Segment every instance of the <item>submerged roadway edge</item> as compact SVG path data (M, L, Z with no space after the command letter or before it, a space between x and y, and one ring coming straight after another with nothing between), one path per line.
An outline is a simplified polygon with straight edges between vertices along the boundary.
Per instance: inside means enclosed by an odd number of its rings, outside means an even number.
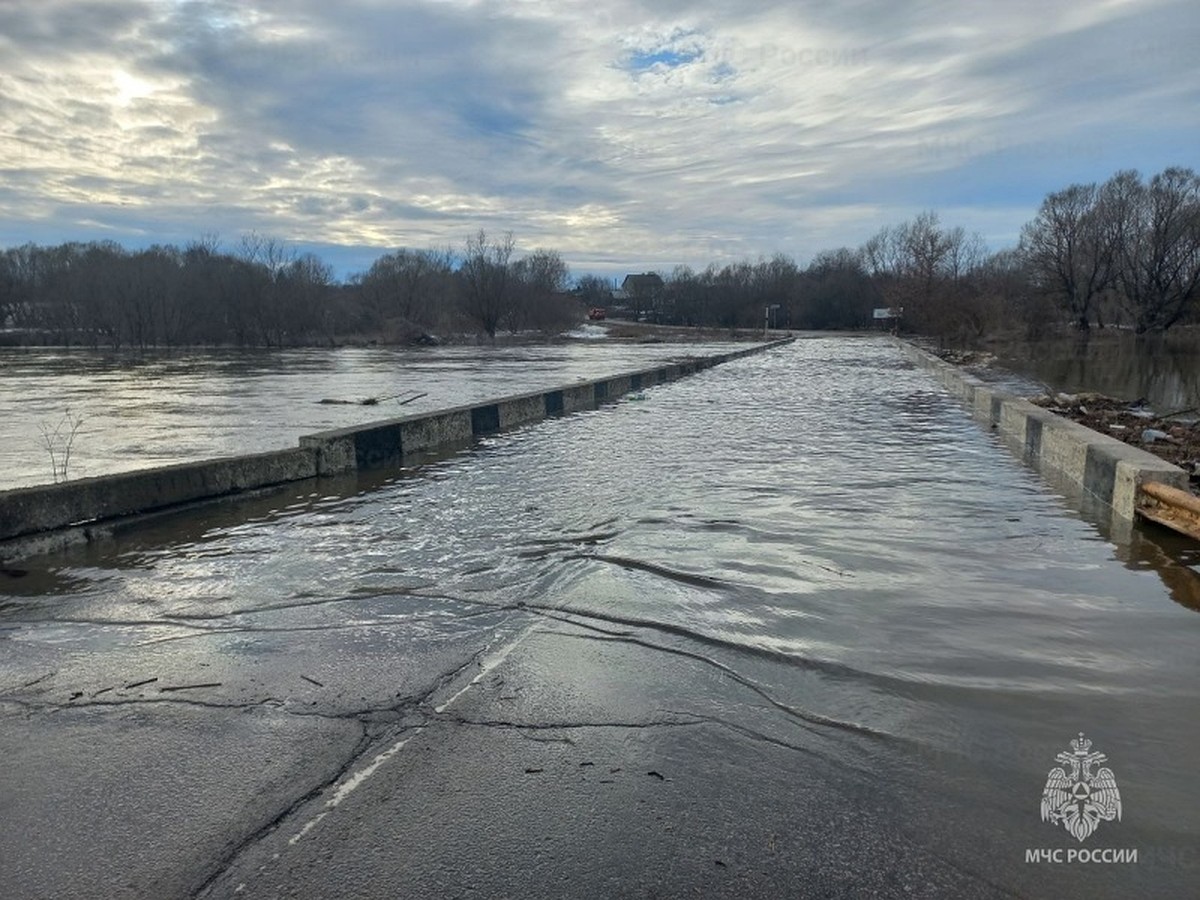
M314 478L402 464L407 456L468 445L474 438L556 416L589 409L628 393L676 380L726 362L792 342L791 337L734 351L686 359L657 366L468 405L430 411L302 436L296 448L176 464L0 492L0 562L19 558L59 545L90 540L89 528L182 505L255 491Z
M998 432L1008 446L1029 465L1052 481L1066 480L1067 484L1107 507L1120 519L1132 521L1137 505L1138 488L1143 484L1153 482L1188 490L1188 475L1184 470L1152 454L1059 416L1015 395L995 389L959 368L904 340L897 339L897 344L913 362L931 373L951 395L960 400L976 420Z

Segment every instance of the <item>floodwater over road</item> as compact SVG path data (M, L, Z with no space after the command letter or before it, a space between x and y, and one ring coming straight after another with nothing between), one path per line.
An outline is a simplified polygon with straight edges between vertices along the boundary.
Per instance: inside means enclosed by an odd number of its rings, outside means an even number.
M115 355L85 350L0 350L0 421L5 422L0 444L0 490L49 482L53 476L45 435L61 453L69 430L66 419L83 418L71 447L68 476L78 478L180 462L291 447L300 435L566 384L576 379L594 378L688 355L707 355L735 348L733 344L620 344L602 339L532 347L355 348L266 351L239 350ZM376 405L358 405L365 398L386 398ZM321 400L351 401L328 405Z
M7 897L88 896L649 896L1187 897L1200 881L1200 716L1199 557L1166 538L1114 537L1072 510L885 339L812 338L733 362L594 411L495 436L441 463L372 479L316 482L288 493L161 518L101 544L25 561L23 577L0 575L0 893ZM1108 758L1123 810L1081 841L1040 814L1043 786L1081 731ZM1106 852L1109 862L1079 863L1079 850Z

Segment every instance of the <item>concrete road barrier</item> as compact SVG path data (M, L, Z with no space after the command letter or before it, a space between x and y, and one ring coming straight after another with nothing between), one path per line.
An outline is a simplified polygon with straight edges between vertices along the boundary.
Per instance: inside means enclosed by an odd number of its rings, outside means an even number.
M420 454L463 447L478 437L555 416L585 410L648 386L668 382L731 360L791 342L789 338L739 350L465 406L420 413L300 437L298 448L159 467L0 492L0 559L13 558L27 551L15 541L75 528L79 540L89 536L84 526L155 512L190 503L286 484L316 477L402 464Z
M1113 513L1124 519L1133 519L1138 504L1138 489L1144 483L1159 483L1186 490L1188 486L1187 472L1148 452L1054 414L1022 398L993 388L959 368L905 341L897 342L909 359L928 371L982 423L997 431L1007 444L1029 464L1039 471L1065 480L1096 500L1110 507Z

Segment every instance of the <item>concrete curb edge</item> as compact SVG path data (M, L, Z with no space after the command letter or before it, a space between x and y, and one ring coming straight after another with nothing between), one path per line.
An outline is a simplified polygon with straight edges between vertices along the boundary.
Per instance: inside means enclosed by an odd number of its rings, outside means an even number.
M308 479L400 464L413 454L463 446L481 436L597 406L654 385L668 383L723 363L793 342L791 337L724 353L692 358L558 387L451 408L413 414L300 437L297 448L175 464L0 492L0 559L21 548L5 547L6 543L160 511L205 500L262 490Z
M1187 472L1148 452L1059 416L1015 395L994 389L976 377L906 341L897 339L897 344L910 360L933 375L951 395L961 401L977 421L997 431L1013 451L1036 470L1061 478L1110 508L1116 516L1132 520L1136 510L1138 487L1145 482L1157 482L1188 490Z

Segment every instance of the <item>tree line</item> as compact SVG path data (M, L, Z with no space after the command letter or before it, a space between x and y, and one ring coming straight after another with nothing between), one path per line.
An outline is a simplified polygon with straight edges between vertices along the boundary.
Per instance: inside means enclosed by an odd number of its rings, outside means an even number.
M1102 184L1075 184L1047 196L1014 247L990 253L979 235L944 225L931 210L901 224L885 226L859 247L821 251L803 268L785 254L697 270L683 265L663 276L639 277L633 295L614 299L611 281L589 274L574 281L557 251L540 249L518 258L512 233L496 237L479 230L459 248L399 250L382 255L366 270L338 284L329 266L313 255L297 253L276 240L250 234L226 252L209 236L180 248L168 245L130 252L111 242L16 247L0 252L0 321L28 341L120 348L187 345L286 346L370 337L387 342L433 341L448 334L557 331L582 319L585 308L617 306L628 314L657 323L731 328L855 329L871 326L875 309L902 310L903 329L964 342L1016 329L1032 338L1065 325L1083 330L1119 325L1145 334L1200 320L1200 175L1174 166L1146 180L1135 171L1121 171Z
M966 341L1016 330L1031 338L1063 326L1084 330L1120 325L1142 334L1200 321L1200 176L1190 169L1169 168L1145 181L1136 171L1121 171L1103 184L1075 184L1047 196L1015 247L990 253L979 235L942 225L936 212L926 211L907 222L882 228L861 246L821 252L803 269L784 255L696 271L682 266L666 277L652 302L650 317L671 323L749 328L771 325L808 329L853 329L871 325L874 309L902 310L901 327L923 334Z
M242 237L235 248L224 252L212 236L184 246L160 245L132 252L111 241L41 246L29 244L0 251L0 327L6 327L10 342L103 347L113 350L212 345L270 348L329 344L348 339L373 339L388 342L434 342L447 335L479 333L494 338L498 331L557 331L583 319L578 301L568 293L569 271L556 251L540 249L516 259L512 234L495 239L480 230L459 249L400 250L380 256L368 270L338 284L330 266L311 253L299 253L275 239L252 234Z

